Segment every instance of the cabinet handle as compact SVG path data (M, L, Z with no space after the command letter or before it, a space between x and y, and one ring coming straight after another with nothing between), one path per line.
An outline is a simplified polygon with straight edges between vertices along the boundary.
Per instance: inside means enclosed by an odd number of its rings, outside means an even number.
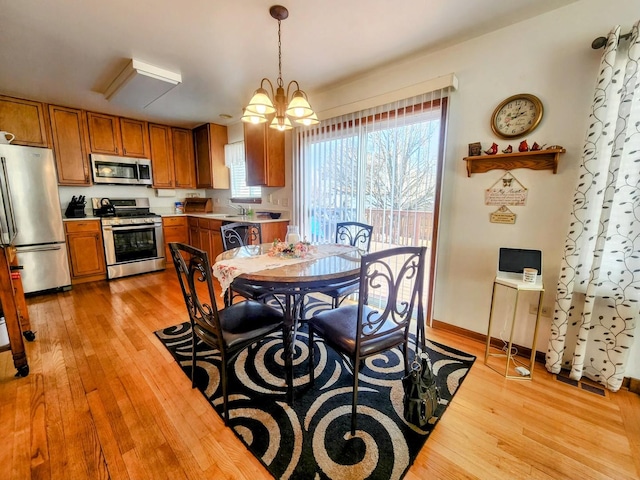
M123 149L123 154L126 155L127 153L126 149L124 147Z

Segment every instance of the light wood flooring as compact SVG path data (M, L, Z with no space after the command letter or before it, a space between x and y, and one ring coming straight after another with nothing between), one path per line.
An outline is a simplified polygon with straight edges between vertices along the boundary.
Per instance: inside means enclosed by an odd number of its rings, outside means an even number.
M31 375L17 380L10 352L0 353L0 479L237 479L256 480L272 477L245 448L198 392L152 332L186 320L186 313L174 270L163 272L75 286L71 292L33 297L28 302L36 342L26 344ZM443 331L428 329L428 337L479 356L478 360L405 478L410 479L640 479L640 396L624 391L600 396L559 382L538 364L532 381L506 380L482 363L484 344ZM486 319L478 318L479 331L485 328Z

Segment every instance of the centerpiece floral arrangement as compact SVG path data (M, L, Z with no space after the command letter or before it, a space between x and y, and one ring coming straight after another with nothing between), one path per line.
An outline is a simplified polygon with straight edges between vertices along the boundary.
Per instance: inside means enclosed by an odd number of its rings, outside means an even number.
M300 241L296 243L281 242L279 238L276 238L268 252L268 255L273 257L294 258L304 258L316 248L306 241Z

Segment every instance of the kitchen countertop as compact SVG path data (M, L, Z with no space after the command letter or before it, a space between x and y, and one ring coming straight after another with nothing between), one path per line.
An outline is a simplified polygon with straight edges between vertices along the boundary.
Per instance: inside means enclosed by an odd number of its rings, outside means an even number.
M213 219L231 222L245 222L261 224L265 223L286 222L290 220L286 218L270 219L272 218L261 218L254 216L245 216L220 213L195 213L177 214L161 214L162 217L179 217L183 216L200 218Z
M160 214L161 217L193 217L211 219L216 219L229 222L246 222L259 224L281 222L287 222L290 220L286 218L273 219L269 218L258 218L254 216L243 216L230 214L212 213L190 213L184 214L171 213L167 214ZM63 221L77 221L98 220L102 217L89 216L78 218L63 218Z

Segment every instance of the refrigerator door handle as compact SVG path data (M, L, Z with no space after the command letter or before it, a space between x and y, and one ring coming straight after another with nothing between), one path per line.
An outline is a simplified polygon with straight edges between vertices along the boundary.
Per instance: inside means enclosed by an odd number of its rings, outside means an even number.
M45 246L23 247L18 247L17 250L19 253L34 252L39 252L59 250L62 248L62 245L47 245L49 246Z
M9 187L6 164L6 160L4 157L0 157L2 171L0 177L0 192L3 212L0 212L0 244L4 246L11 246L18 233L11 198L11 193Z

